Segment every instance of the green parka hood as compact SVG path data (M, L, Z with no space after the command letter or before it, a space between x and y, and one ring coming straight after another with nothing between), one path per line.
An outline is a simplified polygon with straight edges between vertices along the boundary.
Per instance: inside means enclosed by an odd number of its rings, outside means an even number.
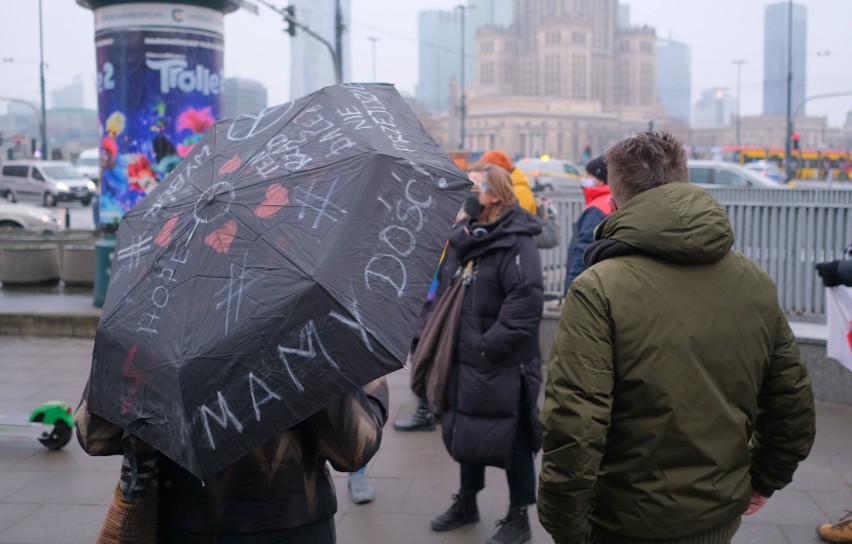
M711 195L699 187L685 183L676 182L664 185L644 192L632 198L624 206L605 218L595 231L595 239L613 239L626 243L643 252L672 262L684 264L710 264L718 261L731 250L734 240L732 229L724 210Z

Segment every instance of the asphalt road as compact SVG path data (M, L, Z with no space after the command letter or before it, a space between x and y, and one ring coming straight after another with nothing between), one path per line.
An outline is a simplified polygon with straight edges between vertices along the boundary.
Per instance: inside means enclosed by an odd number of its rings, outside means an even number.
M61 203L56 206L58 207L52 209L60 224L72 229L79 230L95 230L92 205L83 207L80 203L73 202Z

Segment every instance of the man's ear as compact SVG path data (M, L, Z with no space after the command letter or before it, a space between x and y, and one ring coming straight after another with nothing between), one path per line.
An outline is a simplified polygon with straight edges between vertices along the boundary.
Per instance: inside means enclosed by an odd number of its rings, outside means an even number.
M610 197L610 202L613 212L618 210L618 205L615 199L611 196Z

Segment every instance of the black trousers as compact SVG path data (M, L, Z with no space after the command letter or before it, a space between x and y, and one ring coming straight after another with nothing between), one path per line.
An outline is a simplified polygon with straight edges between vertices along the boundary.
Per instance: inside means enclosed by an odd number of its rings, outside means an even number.
M519 423L512 451L511 465L506 471L507 480L510 492L510 506L514 508L520 508L536 503L536 478L533 455L530 449L526 426ZM460 463L461 489L470 492L478 492L485 488L485 465L479 465Z

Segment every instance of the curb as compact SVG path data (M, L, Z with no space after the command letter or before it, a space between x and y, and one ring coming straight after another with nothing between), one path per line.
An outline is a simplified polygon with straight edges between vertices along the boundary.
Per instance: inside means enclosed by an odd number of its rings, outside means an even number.
M21 336L94 338L101 315L100 311L89 311L72 314L50 313L6 313L0 314L0 335Z

